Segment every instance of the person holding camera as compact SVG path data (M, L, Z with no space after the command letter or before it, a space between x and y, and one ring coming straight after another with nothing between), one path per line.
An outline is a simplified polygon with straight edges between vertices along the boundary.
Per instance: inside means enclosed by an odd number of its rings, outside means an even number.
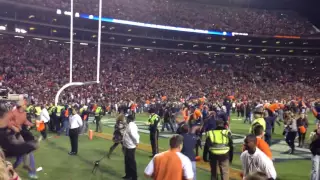
M117 118L116 123L114 127L113 140L114 144L111 146L107 155L107 156L110 160L110 157L115 148L121 143L122 145L123 135L126 128L127 124L125 121L125 116L124 114L120 114Z
M136 124L135 125L134 117L131 115L130 114L127 118L127 120L128 124L124 132L123 139L123 144L125 160L125 176L122 178L125 179L137 180L137 168L136 164L135 155L136 148L139 143L140 135L139 137L138 128Z

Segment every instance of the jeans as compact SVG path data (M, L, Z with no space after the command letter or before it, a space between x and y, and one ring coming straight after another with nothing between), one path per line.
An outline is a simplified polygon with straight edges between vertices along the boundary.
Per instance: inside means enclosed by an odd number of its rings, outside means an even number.
M269 146L271 146L271 142L272 136L271 138L271 133L266 133L265 136L265 140Z
M319 180L320 178L320 156L318 155L313 156L312 154L312 165L311 176L311 180Z
M13 166L15 170L23 161L24 165L24 166L28 166L31 168L28 171L29 175L35 175L36 173L35 160L33 152L32 152L28 154L26 154L23 156L21 156L17 157L17 158Z
M65 129L66 131L66 136L69 136L69 121L68 120L64 120L63 123L63 125L59 132L60 135L63 131L64 132Z
M196 180L196 176L197 178L196 173L196 161L192 161L192 168L194 173L194 177L193 180Z

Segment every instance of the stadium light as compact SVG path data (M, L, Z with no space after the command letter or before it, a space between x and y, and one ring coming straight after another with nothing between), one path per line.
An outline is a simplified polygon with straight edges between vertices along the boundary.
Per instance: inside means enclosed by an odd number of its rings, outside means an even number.
M58 8L56 12L58 15L62 14L62 11L59 9Z
M32 38L35 40L39 40L39 41L43 39L39 38Z
M13 36L16 38L25 38L22 36Z
M89 44L87 43L80 43L80 45L88 46L87 45Z
M56 40L48 40L51 42L59 42Z
M6 30L6 26L0 26L0 30Z
M16 28L15 28L15 32L25 34L28 32L24 29Z
M70 16L72 13L68 11L64 11L64 15Z

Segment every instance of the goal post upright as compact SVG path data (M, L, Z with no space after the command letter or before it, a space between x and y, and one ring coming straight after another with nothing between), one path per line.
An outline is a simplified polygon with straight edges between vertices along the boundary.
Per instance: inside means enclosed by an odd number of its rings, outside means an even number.
M55 97L55 106L57 106L59 101L60 94L67 88L73 86L77 86L88 85L93 84L100 83L100 68L101 48L101 32L102 4L102 0L99 0L99 13L98 40L97 60L97 74L96 81L78 82L73 82L72 76L73 77L72 71L73 63L73 35L74 37L73 30L73 19L75 15L74 12L73 0L69 0L71 1L71 5L70 24L70 64L69 75L70 75L69 79L69 83L66 84L59 89Z

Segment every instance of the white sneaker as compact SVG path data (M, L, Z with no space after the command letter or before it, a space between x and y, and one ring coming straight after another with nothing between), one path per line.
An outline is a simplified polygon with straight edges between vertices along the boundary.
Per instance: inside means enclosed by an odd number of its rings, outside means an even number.
M29 178L32 179L38 179L38 176L35 174L29 174Z

